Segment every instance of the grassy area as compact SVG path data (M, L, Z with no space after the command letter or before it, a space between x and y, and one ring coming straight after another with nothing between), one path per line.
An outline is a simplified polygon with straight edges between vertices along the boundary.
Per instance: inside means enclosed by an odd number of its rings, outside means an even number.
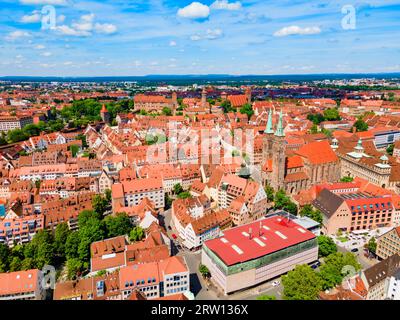
M340 236L342 237L338 237L338 240L344 243L345 242L347 242L349 240L348 237L344 236Z

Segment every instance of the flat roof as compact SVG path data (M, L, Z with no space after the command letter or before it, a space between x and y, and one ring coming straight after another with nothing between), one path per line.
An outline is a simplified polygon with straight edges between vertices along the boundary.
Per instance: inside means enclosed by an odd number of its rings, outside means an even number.
M313 233L293 221L281 216L272 216L256 221L249 224L237 227L224 231L223 237L218 238L206 241L204 245L217 255L227 266L229 266L255 259L286 248L312 239L316 237Z

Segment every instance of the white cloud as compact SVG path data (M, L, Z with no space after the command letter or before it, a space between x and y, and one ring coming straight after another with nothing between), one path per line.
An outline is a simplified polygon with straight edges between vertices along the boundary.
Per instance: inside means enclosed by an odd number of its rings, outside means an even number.
M321 33L321 29L320 28L316 26L312 27L308 27L302 28L298 26L288 26L290 27L285 27L281 29L274 33L274 36L278 37L282 37L292 35L306 35L317 34Z
M20 0L21 5L22 4L29 5L67 5L67 1L65 0Z
M35 48L33 49L38 50L42 50L46 48L44 45L37 45L33 47Z
M193 35L189 38L193 41L199 41L204 39L213 40L220 38L222 35L223 37L223 31L220 29L207 29L206 34L203 36L198 34L194 35Z
M189 38L193 41L198 41L202 39L199 35L193 35Z
M218 38L222 36L223 34L223 33L221 29L217 29L211 30L213 29L208 29L207 32L206 38L210 40L213 40Z
M74 63L70 61L67 61L63 63L63 65L68 66L72 65Z
M25 23L36 23L41 21L41 16L39 12L37 11L33 11L31 15L25 15L21 18L20 22Z
M82 15L79 22L76 22L71 25L72 27L73 28L78 31L89 32L93 30L93 22L95 18L95 15L93 14Z
M10 33L6 36L6 40L8 41L12 41L16 40L20 38L26 37L30 37L30 33L21 30L17 30Z
M52 56L52 53L50 52L44 52L40 54L42 55L40 56L48 57Z
M66 25L56 26L55 30L59 32L60 34L70 36L78 36L82 37L86 36L90 36L91 34L90 32L77 30L70 27Z
M95 27L96 32L103 34L112 34L117 32L117 28L115 25L106 23L104 24L97 23L96 22Z
M112 34L118 31L115 25L107 23L102 24L100 23L95 23L95 18L96 18L95 14L91 13L91 14L82 15L78 21L71 24L71 26L63 25L59 26L55 28L58 32L64 35L73 36L79 36L84 37L91 36L93 31L100 34Z
M228 0L216 0L210 7L211 9L220 10L232 10L230 11L236 10L240 10L242 7L242 5L240 1L229 3Z
M174 41L170 41L169 46L173 47L177 46L177 43Z
M207 18L210 14L210 9L208 6L198 2L192 2L191 4L183 8L179 9L177 14L181 17L190 19L194 19Z

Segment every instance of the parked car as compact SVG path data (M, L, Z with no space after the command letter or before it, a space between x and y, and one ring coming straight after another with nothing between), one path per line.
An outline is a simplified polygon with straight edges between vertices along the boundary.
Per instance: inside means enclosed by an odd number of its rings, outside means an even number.
M175 241L177 238L176 234L172 234L172 237Z
M354 253L355 253L359 251L359 249L358 248L354 248L350 251Z
M278 279L276 282L275 280L272 284L273 287L275 287L279 285L280 285L280 281Z
M313 263L311 266L312 269L314 269L318 268L321 264L318 260L317 262Z
M168 226L168 229L171 230L172 230L171 226Z

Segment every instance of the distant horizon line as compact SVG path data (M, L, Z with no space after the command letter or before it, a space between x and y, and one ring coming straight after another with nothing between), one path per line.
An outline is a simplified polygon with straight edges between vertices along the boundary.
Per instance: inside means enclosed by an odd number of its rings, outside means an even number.
M35 80L74 80L91 79L96 80L107 79L111 80L115 79L116 80L120 79L125 80L143 80L141 79L150 80L189 80L198 79L202 80L213 79L211 80L228 78L235 79L245 78L260 79L268 79L291 80L296 78L296 80L316 78L319 80L323 79L329 80L329 78L341 79L343 77L350 79L353 78L384 78L400 77L400 71L398 72L377 72L369 73L371 72L349 73L316 73L300 74L296 73L290 74L266 74L262 75L254 74L244 74L238 75L221 73L217 74L209 73L211 74L150 74L138 76L59 76L0 76L0 80L4 81Z

